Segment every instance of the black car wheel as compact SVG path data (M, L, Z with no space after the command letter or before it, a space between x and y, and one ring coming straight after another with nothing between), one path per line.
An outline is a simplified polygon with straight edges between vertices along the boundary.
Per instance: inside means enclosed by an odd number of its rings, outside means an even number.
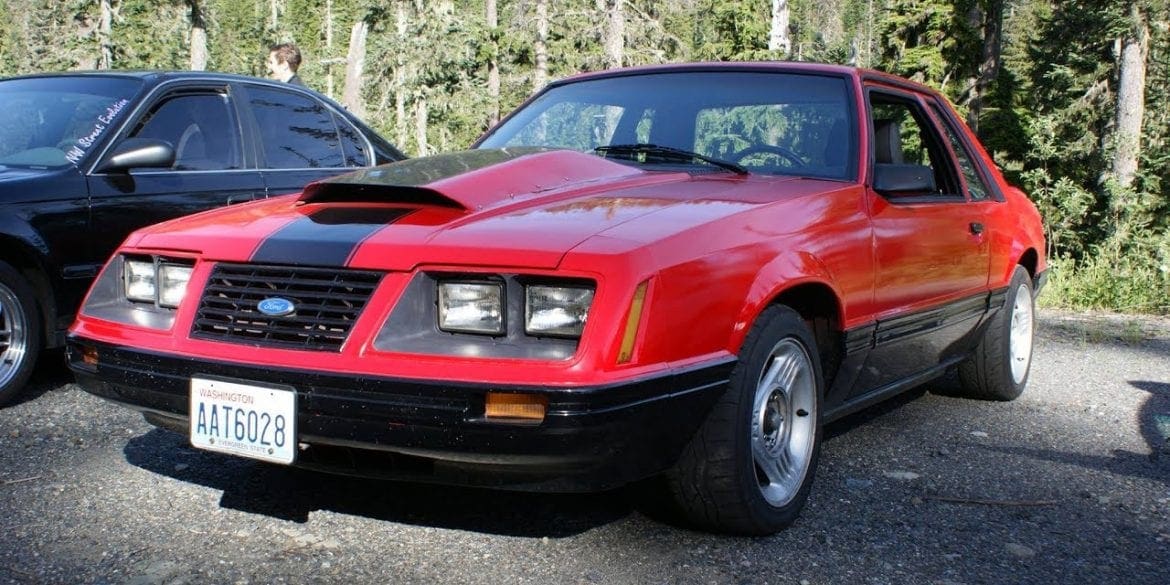
M19 273L6 263L0 262L0 407L12 400L23 386L31 373L41 346L41 330L40 323L36 316L34 294L29 286Z
M672 471L668 472L667 481L677 507L687 521L710 530L759 536L773 533L794 522L809 495L819 454L821 435L820 417L823 383L813 335L799 314L785 306L774 306L763 312L745 341L727 393L714 408Z
M962 395L972 398L1003 401L1013 400L1021 394L1028 380L1034 341L1034 301L1031 277L1023 267L1017 266L1008 289L1004 307L989 322L982 338L973 355L959 365L958 369Z

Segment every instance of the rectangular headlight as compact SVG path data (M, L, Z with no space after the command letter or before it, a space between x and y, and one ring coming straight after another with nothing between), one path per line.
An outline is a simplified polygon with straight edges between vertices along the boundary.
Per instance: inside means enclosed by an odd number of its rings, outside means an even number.
M526 310L525 331L530 335L541 335L567 337L580 337L583 330L594 294L594 289L589 287L532 285L526 288Z
M439 307L438 316L440 329L444 331L499 335L504 334L503 287L502 283L440 282L438 286Z
M155 266L153 261L140 260L127 258L124 263L124 291L127 299L134 301L154 303L156 298L157 283Z
M185 295L190 277L194 266L160 263L158 270L158 302L161 307L177 308Z

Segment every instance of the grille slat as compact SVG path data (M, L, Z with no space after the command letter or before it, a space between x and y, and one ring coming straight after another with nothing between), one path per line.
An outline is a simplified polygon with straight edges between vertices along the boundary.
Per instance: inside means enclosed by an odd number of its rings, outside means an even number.
M254 322L272 322L274 327L281 323L285 326L297 325L302 326L318 326L329 325L337 327L347 327L351 322L347 312L331 311L332 315L328 316L301 309L298 304L297 314L279 318L279 320L263 315L257 315ZM200 318L204 318L209 324L216 321L222 323L224 319L238 318L243 311L203 307L199 314Z
M339 352L354 324L383 276L380 272L295 267L218 264L213 270L203 294L192 330L192 337L252 345ZM277 317L262 314L257 309L258 302L271 297L287 298L297 307L292 315Z
M207 288L208 293L248 296L269 296L277 292L289 294L295 293L319 294L328 292L332 300L359 302L364 301L372 291L372 287L368 289L361 289L353 293L340 293L327 286L323 286L318 290L283 288L214 285Z

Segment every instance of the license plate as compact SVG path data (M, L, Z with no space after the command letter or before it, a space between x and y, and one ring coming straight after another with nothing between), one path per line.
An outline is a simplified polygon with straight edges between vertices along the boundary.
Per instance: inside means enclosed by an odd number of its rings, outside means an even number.
M202 378L192 378L190 386L190 442L197 448L283 464L292 464L296 451L296 395L294 391Z

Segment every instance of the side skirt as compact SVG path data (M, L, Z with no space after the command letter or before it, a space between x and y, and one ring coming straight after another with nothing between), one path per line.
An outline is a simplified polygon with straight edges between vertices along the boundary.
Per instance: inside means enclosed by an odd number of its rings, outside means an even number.
M854 413L868 407L886 400L910 389L942 376L951 367L956 365L967 357L963 355L954 357L927 370L910 377L891 383L850 400L827 411L822 421L828 423Z

